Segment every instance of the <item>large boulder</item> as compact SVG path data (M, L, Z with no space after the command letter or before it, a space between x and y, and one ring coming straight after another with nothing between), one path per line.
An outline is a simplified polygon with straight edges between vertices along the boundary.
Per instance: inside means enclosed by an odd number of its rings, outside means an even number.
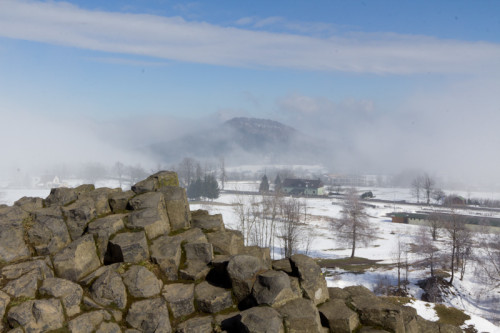
M150 247L151 251L151 258L154 263L158 264L161 270L168 280L177 280L178 276L178 271L182 253L181 248L181 241L179 238L166 236L161 236L153 241Z
M213 249L212 244L208 243L188 243L184 245L184 249L186 257L186 260L197 260L203 262L207 264L211 262L213 258Z
M2 290L10 295L15 298L25 297L28 298L35 298L38 287L39 282L43 280L42 274L36 270L32 270L26 274L22 275L16 279L9 282L6 285Z
M1 269L1 274L3 279L11 280L19 278L34 271L44 279L54 277L54 273L51 267L51 263L50 258L46 257L38 257L31 260L21 262L12 264L5 266Z
M257 333L284 333L284 328L282 318L280 314L275 310L271 308L261 307L254 307L241 312L241 316L240 323L242 332Z
M358 327L360 323L359 318L357 313L348 308L343 300L339 299L333 299L319 306L319 311L322 318L329 328L330 332L349 333L354 331Z
M179 279L196 281L198 280L205 279L210 271L210 267L204 262L199 260L187 260L182 268L179 269Z
M101 264L97 252L94 240L92 235L86 235L69 244L66 248L63 249L53 256L53 262L54 268L58 276L75 282L81 279L85 276L98 268Z
M244 246L244 240L243 236L240 231L230 230L225 231L213 232L206 235L210 243L212 243L214 252L216 254L230 255L234 255L239 254L242 250Z
M109 198L112 193L121 192L121 189L99 188L92 191L87 192L79 195L79 199L86 198L91 199L94 203L97 215L100 216L106 215L112 213L111 208L109 204Z
M206 210L198 210L191 213L191 226L199 228L207 232L224 231L225 229L222 216L221 214L210 215Z
M120 262L137 263L149 259L149 251L146 236L144 231L139 232L132 232L120 233L116 235L108 241L108 246L105 258L105 263L113 263Z
M1 291L0 292L0 317L3 318L5 314L8 305L9 305L11 298L5 293ZM3 330L4 327L2 322L0 322L0 331Z
M39 209L43 208L43 199L34 197L23 197L15 202L14 201L14 206L17 206L27 212L32 213Z
M13 307L9 310L7 317L10 326L14 327L18 325L23 327L26 332L45 332L62 328L65 320L63 309L60 300L51 298L53 299L30 300Z
M176 333L210 333L214 332L212 326L213 319L209 316L205 316L203 317L195 317L185 321L179 324L176 329Z
M90 333L95 332L97 328L101 325L108 315L104 310L96 310L98 311L93 311L85 313L75 318L68 322L68 326L69 330L73 333Z
M386 301L383 301L379 298L368 295L353 296L350 304L360 315L360 320L363 325L372 326L383 327L395 333L405 333L403 312L400 306L394 304Z
M125 227L124 221L127 215L125 214L114 214L101 218L99 218L89 223L87 229L87 233L94 235L97 239L97 247L100 260L104 263L104 259L108 246L108 242L109 238L121 230Z
M40 295L45 296L49 296L60 299L65 310L67 315L71 317L79 313L80 311L80 305L83 294L83 290L80 285L77 284L68 280L57 278L48 278L43 281L42 285L39 290Z
M67 226L62 217L55 217L48 215L37 214L32 227L27 232L30 244L34 247L38 255L46 255L53 254L68 245L71 241Z
M113 304L117 307L122 310L126 308L127 302L127 291L121 277L118 273L113 270L108 270L97 278L91 286L90 291L93 300L100 304L104 306L109 306Z
M178 178L176 173L171 171L162 171L150 176L146 179L139 182L132 186L132 190L137 194L141 194L143 193L156 191L161 189L167 186L179 186Z
M132 303L127 315L126 320L129 325L138 330L145 333L168 333L172 332L171 325L170 325L168 309L165 300L160 297L148 299Z
M44 200L45 207L58 206L64 206L68 204L77 200L78 194L76 190L71 188L60 187L51 189L49 196Z
M252 256L244 255L236 255L230 259L227 267L227 271L232 284L232 288L238 302L242 301L251 294L253 285L258 274L268 269L260 259Z
M136 265L132 265L123 275L123 281L127 287L128 291L133 297L140 298L144 298L148 297L157 296L161 292L163 283L154 274L146 268L142 266Z
M197 304L197 308L201 311L208 313L216 313L229 308L233 305L232 300L231 291L218 287L212 285L205 281L198 284L195 288L195 300Z
M124 192L119 191L111 193L110 193L108 201L112 212L116 214L119 213L124 213L127 209L128 204L129 200L136 194L132 191L126 191Z
M167 215L165 211L152 208L145 208L147 209L138 210L131 212L128 216L126 224L127 228L134 230L144 230L146 234L147 238L151 240L159 236L170 233L170 226Z
M63 213L71 238L75 240L82 236L88 223L93 219L97 218L97 213L94 202L88 198L84 198L86 199L81 199L74 202L69 205L62 208Z
M158 189L164 196L168 215L172 231L177 231L189 228L190 226L191 214L189 206L185 189L177 186L163 186Z
M194 304L194 284L189 284L175 283L165 285L163 289L162 294L166 301L174 318L179 318L183 316L187 316L191 314L195 311Z
M28 258L32 255L24 240L25 224L30 221L30 215L19 207L7 207L5 208L0 208L0 261L5 262L10 262Z
M322 303L329 299L329 296L326 281L321 271L321 269L312 258L301 254L291 256L290 261L293 269L298 275L301 287L305 297L313 301L315 305Z
M304 298L298 298L300 299L293 300L276 309L280 313L284 320L284 324L286 332L293 333L320 333L322 328L318 310L312 301Z
M292 289L289 276L285 273L281 271L276 271L270 270L258 275L257 279L253 287L252 294L257 303L272 306L280 306L293 299L297 298L297 296Z

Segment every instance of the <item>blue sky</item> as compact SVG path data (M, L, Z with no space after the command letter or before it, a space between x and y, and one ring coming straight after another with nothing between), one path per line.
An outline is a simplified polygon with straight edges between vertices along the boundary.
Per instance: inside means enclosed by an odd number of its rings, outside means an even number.
M235 116L249 116L276 119L315 135L332 137L332 143L347 142L352 149L336 156L339 162L352 159L344 168L362 161L394 159L396 150L405 162L397 167L412 165L427 168L429 163L421 163L429 152L439 158L439 151L456 146L457 139L479 159L479 153L472 148L500 143L493 126L499 110L497 84L500 74L500 1L209 1L189 2L167 1L25 1L1 0L0 5L0 112L10 130L3 134L2 141L12 137L21 116L32 134L44 128L82 128L82 140L88 133L111 144L132 140L120 130L128 126L135 127L136 143L145 144L173 136L196 124L222 120ZM439 163L450 169L461 157L453 155ZM473 143L463 138L463 132L475 133ZM45 133L39 133L48 140L58 140ZM409 149L400 148L401 137ZM365 137L377 139L378 146ZM28 139L21 147L30 146Z

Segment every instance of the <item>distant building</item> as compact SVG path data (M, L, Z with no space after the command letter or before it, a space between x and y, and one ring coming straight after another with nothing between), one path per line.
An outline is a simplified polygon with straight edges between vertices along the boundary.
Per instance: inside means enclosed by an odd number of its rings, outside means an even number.
M292 179L288 178L283 181L281 189L284 193L294 195L307 195L305 196L324 195L325 193L324 189L324 185L320 180L296 179Z

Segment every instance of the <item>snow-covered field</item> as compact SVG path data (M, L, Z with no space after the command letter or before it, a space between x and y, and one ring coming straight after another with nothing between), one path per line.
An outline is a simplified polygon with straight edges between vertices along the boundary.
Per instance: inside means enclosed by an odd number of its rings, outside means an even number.
M475 325L479 332L500 332L500 328L482 318L486 318L500 325L500 288L493 288L484 283L473 264L467 268L463 281L455 279L453 292L444 303L464 310L471 316L471 320L465 323ZM374 207L367 210L372 225L377 229L375 241L368 246L361 246L356 249L356 256L379 261L380 264L393 264L398 241L406 243L415 243L415 238L422 227L417 225L395 224L385 214L395 211L421 210L425 207L380 203L373 202ZM303 200L307 207L307 227L303 233L307 233L308 244L307 255L318 258L344 258L350 255L351 250L338 243L333 236L334 232L328 222L330 218L340 217L342 199L307 198ZM397 269L391 267L385 268L370 269L362 274L355 274L337 269L326 272L328 286L344 287L351 285L363 285L372 290L382 283L397 284ZM239 229L239 219L235 209L235 202L250 202L252 196L222 193L218 200L208 203L191 203L191 209L205 209L212 213L221 213L228 228ZM0 189L0 204L10 205L23 196L35 196L45 198L51 190L46 189L40 190ZM407 189L365 188L374 192L377 198L396 201L401 200L413 201ZM423 292L416 284L418 280L428 276L428 270L424 268L415 268L410 271L409 293L418 300ZM421 301L412 301L412 305L425 319L438 320L432 305ZM227 182L224 189L247 191L257 191L258 182ZM281 255L279 246L274 246L272 255L278 259ZM95 186L119 187L113 182L102 182ZM420 259L417 254L410 253L410 261L416 261ZM441 241L435 244L444 250L445 242ZM485 194L480 197L493 197ZM76 182L73 186L80 185ZM258 200L259 196L253 198Z
M472 318L465 325L474 324L478 332L500 332L499 327L482 318L487 318L500 325L500 288L493 288L485 283L477 272L480 268L470 263L466 270L463 281L455 277L453 292L446 299L444 304L465 310ZM416 242L415 238L422 227L417 225L398 224L392 223L386 214L395 210L411 212L425 209L425 206L412 206L396 204L373 203L374 208L367 208L371 224L377 229L375 241L365 247L361 246L356 249L356 257L378 260L380 264L394 264L397 242L410 244ZM309 246L307 254L317 258L344 258L350 256L352 250L338 243L333 236L334 230L329 226L328 218L340 218L342 199L307 198L302 200L306 203L308 219ZM327 272L327 282L330 287L336 286L341 287L352 285L363 285L372 290L382 283L397 284L397 268L380 268L369 270L362 274L355 274L339 270ZM205 209L214 214L218 213L222 214L227 227L235 229L239 228L239 219L234 207L234 203L243 201L249 203L253 196L229 194L222 194L218 199L211 203L191 204L191 209ZM365 189L373 191L377 198L396 201L401 200L413 201L407 189ZM427 268L413 268L410 272L409 278L410 282L409 293L419 300L423 291L417 285L417 281L430 276ZM414 301L411 305L417 309L423 317L433 320L438 320L432 304L425 306L423 301ZM225 188L243 191L256 191L259 183L251 182L235 182L226 184ZM446 243L443 238L434 244L443 251L447 250ZM409 262L417 261L423 258L414 253L410 253ZM273 255L276 259L281 256L279 247L274 247ZM484 192L482 197L489 197ZM467 213L467 209L460 212Z

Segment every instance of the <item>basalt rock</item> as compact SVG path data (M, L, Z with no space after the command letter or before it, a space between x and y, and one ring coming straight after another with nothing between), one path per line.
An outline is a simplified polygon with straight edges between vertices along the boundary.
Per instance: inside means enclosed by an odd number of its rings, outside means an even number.
M53 189L47 198L21 198L12 207L0 205L0 331L13 333L58 331L83 332L230 332L397 332L405 333L428 332L459 332L461 328L427 321L418 316L414 310L385 301L364 287L326 288L326 281L315 261L305 255L295 255L290 258L271 261L269 249L245 245L240 231L225 229L222 215L212 215L205 211L191 212L184 189L178 187L177 174L166 171L157 173L132 186L132 192L105 188L97 189L92 185Z

